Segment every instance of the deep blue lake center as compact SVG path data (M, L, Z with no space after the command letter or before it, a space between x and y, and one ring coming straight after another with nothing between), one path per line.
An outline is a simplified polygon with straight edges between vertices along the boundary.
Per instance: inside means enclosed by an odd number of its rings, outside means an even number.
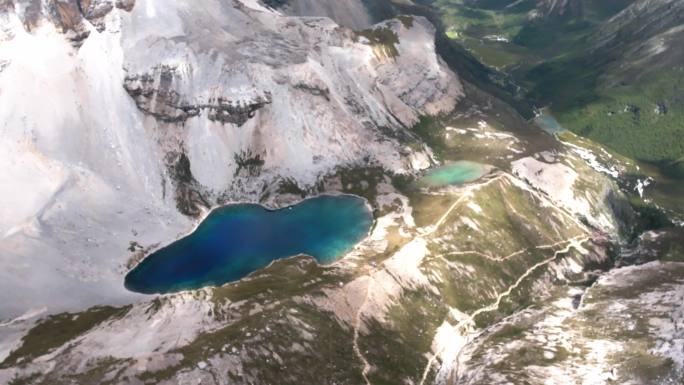
M149 294L156 293L166 293L219 285L238 280L257 270L265 267L274 260L301 254L311 255L321 264L332 263L349 251L368 234L373 222L372 214L363 199L350 195L332 196L325 195L305 200L293 206L277 210L269 210L257 204L233 204L214 210L198 227L193 233L149 255L125 277L125 287L132 291Z

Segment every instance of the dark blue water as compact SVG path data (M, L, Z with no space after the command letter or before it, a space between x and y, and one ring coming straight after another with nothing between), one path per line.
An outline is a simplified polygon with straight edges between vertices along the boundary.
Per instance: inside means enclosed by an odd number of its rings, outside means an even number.
M294 206L273 211L256 204L242 204L230 205L213 211L198 227L193 233L150 255L126 276L125 285L128 290L143 293L165 293L222 284L242 278L254 271L263 268L274 260L300 254L308 254L324 264L332 262L343 255L367 235L373 220L371 213L361 198L350 196L322 196L306 200Z

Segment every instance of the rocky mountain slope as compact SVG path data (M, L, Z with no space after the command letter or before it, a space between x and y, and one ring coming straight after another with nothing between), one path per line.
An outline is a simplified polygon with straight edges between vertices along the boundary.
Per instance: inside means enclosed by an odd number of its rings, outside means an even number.
M448 111L463 94L458 79L432 51L433 27L418 17L407 22L389 21L368 31L386 31L393 41L372 40L323 18L286 17L253 1L208 1L200 8L189 2L166 2L151 0L128 3L57 1L45 2L3 1L0 52L0 114L3 118L0 193L4 196L0 212L0 257L3 267L2 318L15 317L31 309L51 312L97 304L130 301L132 296L120 284L133 251L142 247L147 251L187 233L211 206L236 200L259 201L278 206L294 198L277 192L287 185L314 192L320 179L342 167L371 164L407 174L430 165L428 152L406 150L412 134L407 130L422 115Z

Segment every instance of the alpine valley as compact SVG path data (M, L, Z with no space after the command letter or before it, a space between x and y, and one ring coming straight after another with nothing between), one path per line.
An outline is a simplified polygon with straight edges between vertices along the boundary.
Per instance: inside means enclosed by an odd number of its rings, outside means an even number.
M684 379L684 55L684 1L671 0L0 0L0 384L256 384L374 385L549 384L681 384Z

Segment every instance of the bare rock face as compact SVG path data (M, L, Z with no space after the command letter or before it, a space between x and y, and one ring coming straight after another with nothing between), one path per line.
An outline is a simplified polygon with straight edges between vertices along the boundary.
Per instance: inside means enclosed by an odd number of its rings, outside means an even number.
M225 123L231 123L240 127L250 119L254 117L257 111L272 102L270 94L266 93L264 97L258 96L253 100L243 102L239 101L235 103L230 100L225 100L220 97L214 100L210 100L208 118L213 121L219 121Z
M173 88L174 77L178 76L174 68L164 65L153 69L151 73L135 74L127 76L124 80L124 88L135 101L139 109L163 122L175 123L181 123L192 117L198 116L202 111L207 111L208 120L234 124L240 126L253 117L257 111L272 102L270 93L266 92L262 95L256 95L250 100L240 100L234 101L220 96L212 97L205 103L199 100L186 101L181 99L181 95Z
M140 24L142 7L134 9L130 28L124 28L125 45L123 86L141 111L161 124L183 125L183 130L167 129L160 131L166 151L187 152L193 174L201 186L220 195L236 191L234 175L238 163L220 159L232 159L234 153L261 154L263 161L262 176L269 179L278 175L297 175L296 180L307 186L337 165L367 159L393 169L406 169L399 151L401 143L386 136L389 131L394 137L411 136L407 128L416 123L420 115L449 111L462 93L460 84L434 52L424 55L425 46L432 50L434 29L426 20L419 18L410 23L394 20L375 26L371 31L393 37L390 41L372 40L323 18L300 18L286 17L255 4L237 2L233 8L214 2L206 11L180 5L180 11L192 20L170 35L164 30L150 32L146 35L127 34L126 30L137 31L147 27ZM238 187L262 192L263 186L250 182L253 188L244 183ZM206 162L212 165L206 168L197 165ZM197 25L194 18L206 20Z
M49 0L44 2L33 0L4 0L0 6L0 10L13 11L19 18L28 32L34 30L42 23L51 23L60 31L77 47L90 35L89 23L101 32L105 29L104 18L114 7L114 3L108 0ZM118 0L117 7L130 11L134 4L134 0Z
M135 4L135 0L116 0L115 3L116 8L122 9L126 11L130 12Z
M359 41L352 32L330 23L328 19L308 20L304 24L296 19L278 17L274 19L283 29L275 36L271 27L261 29L258 24L251 26L253 32L249 39L234 41L234 36L241 34L242 27L237 24L233 31L229 25L211 39L219 40L221 51L207 57L202 47L177 43L181 38L158 41L148 48L159 53L159 63L151 63L135 51L131 56L124 86L141 110L164 122L183 122L206 111L209 120L234 123L241 126L263 107L272 104L278 92L304 91L315 96L325 95L326 100L323 108L334 108L341 102L362 120L370 120L374 126L411 125L419 113L433 113L448 110L459 93L459 86L441 73L442 63L433 55L427 57L427 61L418 62L414 53L389 57L381 55L383 44L365 39ZM340 84L331 84L332 78L321 77L319 65L323 65L328 60L333 69L350 80L358 78L365 84L376 84L373 97L383 99L380 104L387 103L398 97L404 106L382 105L369 109L355 90ZM435 31L422 19L413 29L395 21L376 26L376 30L387 31L397 38L397 43L391 44L393 50L399 45L410 49ZM198 31L190 30L186 36L188 40L199 38ZM399 109L388 114L376 113L387 107ZM363 66L375 77L355 70ZM340 53L349 50L349 57L341 58ZM380 94L386 91L392 92L391 98ZM263 50L270 44L274 45L275 49ZM264 17L262 12L250 17ZM424 109L409 111L404 107ZM254 63L257 55L262 62ZM219 37L223 32L225 39L220 41ZM178 62L179 53L184 60ZM339 55L331 52L339 49Z
M597 32L595 38L596 43L592 51L604 55L609 54L618 59L613 66L613 72L621 75L626 79L638 78L663 71L675 70L680 67L684 57L684 46L680 43L684 35L684 29L681 24L684 19L684 2L673 0L637 0L607 21Z
M104 17L115 7L111 1L103 0L77 0L79 8L85 18L93 24L101 33L105 28L104 21ZM132 9L132 4L129 5L129 10Z
M70 40L76 44L79 44L83 39L87 38L90 32L88 30L83 21L84 18L78 3L75 1L61 1L57 0L50 3L52 4L48 9L48 14L50 22L54 23L61 31L67 35Z
M289 17L256 1L218 1L102 0L0 1L0 133L4 139L0 144L0 192L6 204L0 206L0 285L1 319L17 316L32 308L53 312L105 303L127 303L138 296L125 290L122 282L131 253L127 250L132 241L146 248L167 243L188 232L210 207L231 201L281 202L277 188L284 179L312 193L321 180L341 167L373 165L398 173L414 172L412 154L404 139L414 137L409 128L423 115L450 111L463 95L460 82L434 52L434 28L424 19L416 17L410 25L394 20L376 27L397 37L390 43L366 39L326 18ZM385 44L392 44L394 56L383 55ZM430 154L417 150L424 159Z

